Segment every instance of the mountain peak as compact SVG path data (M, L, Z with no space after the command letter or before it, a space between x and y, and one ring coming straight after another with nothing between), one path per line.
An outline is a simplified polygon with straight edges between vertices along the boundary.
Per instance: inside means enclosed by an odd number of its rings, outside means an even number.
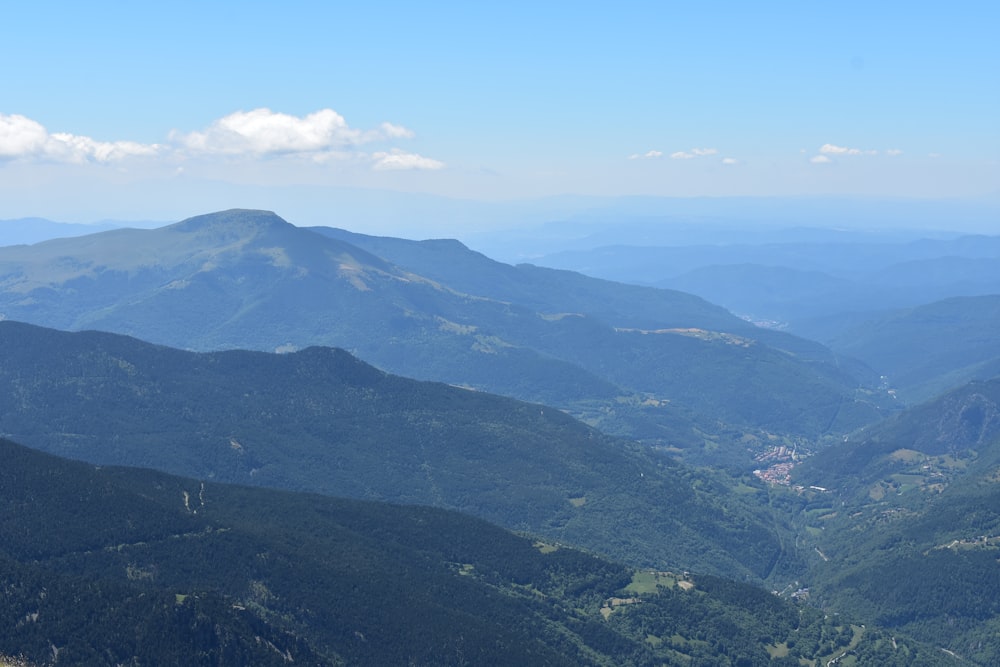
M174 231L191 232L218 231L238 232L261 231L269 229L294 227L272 211L248 209L231 209L192 217L169 226Z

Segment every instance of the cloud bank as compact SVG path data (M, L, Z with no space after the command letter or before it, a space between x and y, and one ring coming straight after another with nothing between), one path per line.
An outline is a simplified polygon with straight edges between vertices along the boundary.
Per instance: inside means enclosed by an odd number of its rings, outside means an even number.
M678 151L671 153L669 157L673 159L692 159L698 157L710 156L718 154L718 150L714 148L693 148L689 151ZM629 160L644 159L657 159L662 157L664 153L656 149L650 150L643 154L636 153L629 156Z
M829 143L821 145L818 154L811 157L809 161L815 164L825 164L833 161L830 156L872 156L879 155L879 151L872 149L863 149L841 146ZM884 151L885 156L893 157L901 155L903 151L897 148L891 148Z
M88 137L64 133L50 133L41 123L20 115L0 115L0 160L27 160L72 163L110 163L137 157L168 157L180 162L191 158L261 159L285 156L304 158L319 163L340 159L358 159L368 162L372 169L442 169L445 163L394 147L368 154L359 148L366 144L388 143L414 137L413 130L386 121L373 129L363 130L351 127L343 117L332 109L323 109L300 117L260 108L249 111L239 111L216 120L202 131L184 132L173 130L163 144L145 144L129 141L101 142Z

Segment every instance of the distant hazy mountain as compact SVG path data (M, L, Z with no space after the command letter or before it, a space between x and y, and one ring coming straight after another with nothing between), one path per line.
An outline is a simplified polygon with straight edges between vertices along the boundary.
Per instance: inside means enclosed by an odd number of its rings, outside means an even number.
M624 286L564 272L497 264L454 243L395 244L415 250L399 265L346 240L295 227L268 212L230 211L198 217L155 230L118 230L24 247L0 248L0 312L4 317L64 329L101 328L187 349L296 349L316 344L340 346L391 372L467 386L557 405L607 429L677 449L700 453L706 446L724 457L745 456L746 447L720 447L714 440L725 432L761 438L761 431L800 437L842 433L875 419L881 398L869 390L877 377L868 368L839 358L818 344L753 327L703 300L676 292Z
M1000 236L970 235L953 238L863 240L854 235L851 241L826 242L732 243L721 241L716 245L663 246L610 246L550 255L535 260L547 266L575 270L597 277L681 290L703 297L753 321L792 332L828 344L856 337L858 326L868 320L889 317L888 311L915 307L939 300L960 296L982 296L1000 293ZM875 368L881 366L870 357L858 355ZM834 345L838 352L847 352L846 347Z
M0 420L2 435L39 449L98 464L143 466L199 478L456 509L511 527L580 545L639 564L667 565L753 578L766 577L781 556L780 539L765 512L767 499L762 487L736 490L737 482L679 466L664 456L651 456L629 442L608 437L554 409L436 383L420 382L386 374L337 349L313 348L286 355L256 352L192 353L156 346L123 336L96 332L66 333L13 322L0 322Z
M498 204L492 211L493 228L497 226L497 212L504 223L496 230L477 228L475 224L487 212L467 213L449 233L491 256L508 262L533 261L541 257L569 251L588 251L613 246L649 247L786 243L902 243L923 238L947 239L969 233L994 233L1000 206L996 196L973 200L883 200L861 197L696 197L674 198L636 196L611 198L564 198L550 206L542 222L526 206L515 211Z
M32 244L56 238L81 236L111 229L122 225L111 223L77 224L56 222L41 218L21 218L17 219L0 220L0 246L27 244Z
M895 311L865 320L848 328L830 342L840 352L863 360L886 375L901 397L912 401L925 400L971 380L985 380L1000 375L1000 295L952 298L909 309Z
M670 246L645 245L641 246L609 245L583 251L570 251L548 255L537 260L542 265L578 271L601 278L651 284L664 281L698 268L744 264L825 272L837 277L856 277L901 263L950 257L985 258L1000 258L1000 236L970 235L947 239L926 239L899 241L884 240L876 242L862 240L810 242L792 241L761 243L730 243L722 236L716 244L690 244Z
M0 440L0 583L0 656L19 656L12 664L176 664L224 667L250 665L396 665L413 664L608 665L771 664L771 652L787 652L792 659L829 660L848 651L890 665L879 658L891 637L874 627L864 629L781 600L764 590L705 576L633 571L564 546L519 536L460 514L424 507L406 507L201 482L143 470L96 467L62 460ZM901 637L892 641L895 654L923 658L929 666L954 664L940 652Z

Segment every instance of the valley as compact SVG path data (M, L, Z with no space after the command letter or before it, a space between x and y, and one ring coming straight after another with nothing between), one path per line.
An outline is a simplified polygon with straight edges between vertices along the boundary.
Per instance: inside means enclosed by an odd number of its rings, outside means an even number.
M1000 281L999 4L828 2L425 3L401 2L88 3L43 0L5 3L0 26L0 651L0 667L990 667L1000 666Z
M88 632L130 657L153 649L99 634L121 614L149 616L175 649L196 652L206 660L309 661L322 665L397 660L400 649L453 664L495 659L533 664L990 664L1000 647L990 636L1000 619L988 581L1000 543L1000 384L953 371L956 354L967 367L989 368L990 344L954 346L927 365L921 382L953 387L933 400L914 404L882 376L890 357L872 351L861 361L791 333L758 328L695 296L532 266L501 264L454 241L408 241L325 228L299 229L268 212L231 210L149 230L123 230L0 249L0 348L0 436L9 440L3 490L11 505L0 526L21 545L0 552L12 608L46 621L16 622L0 649L37 665L59 655L96 656L94 644L77 644L63 608L32 603L32 583L55 575L66 596L118 600ZM891 336L920 342L924 317L894 321ZM485 553L507 543L526 573L504 570ZM442 628L458 623L466 639L442 659ZM876 327L850 336L856 344L886 345ZM319 553L334 546L314 531L339 535L340 564ZM306 584L350 602L329 608ZM239 573L213 569L220 562L241 563ZM390 631L373 619L416 625ZM970 302L969 312L988 313L983 300ZM62 525L57 538L38 526ZM900 344L894 364L912 355ZM215 619L212 634L196 619Z

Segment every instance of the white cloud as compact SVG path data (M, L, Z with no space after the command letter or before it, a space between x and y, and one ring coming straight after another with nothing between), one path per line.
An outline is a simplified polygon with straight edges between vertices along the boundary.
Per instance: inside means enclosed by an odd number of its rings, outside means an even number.
M827 153L831 155L857 155L862 152L855 148L845 148L842 146L836 146L832 144L823 144L818 151L821 153Z
M408 153L398 149L393 149L389 152L377 152L372 155L374 162L373 167L377 170L408 170L412 169L429 170L435 170L443 168L445 164L440 161L425 157L415 153Z
M725 165L734 165L739 164L739 160L729 157L724 157L721 162Z
M823 164L830 163L831 159L825 155L817 155L810 158L810 162L814 164Z
M300 117L260 108L247 112L239 111L214 121L204 132L192 132L188 134L173 133L171 138L190 151L205 154L239 155L243 154L260 155L294 154L327 152L374 141L395 138L410 138L414 133L404 127L385 122L376 130L363 131L351 128L340 114L328 108Z
M672 153L670 157L674 159L691 159L697 157L701 157L714 155L718 153L718 150L714 148L692 148L690 152L680 151Z
M164 144L146 144L130 141L102 142L86 136L63 133L50 133L41 123L21 115L0 115L0 160L37 160L70 163L109 163L137 156L159 156L171 158L175 163L191 157L264 158L282 156L303 158L316 164L359 159L377 169L438 169L445 166L439 161L395 148L369 155L359 150L360 145L377 142L390 142L414 137L414 131L387 121L370 130L353 129L340 114L328 108L300 117L260 108L249 111L238 111L212 122L205 130L186 133L174 130Z
M900 155L904 152L903 151L899 149L888 149L887 151L886 149L886 154L890 156L896 156Z
M643 154L633 154L629 156L629 160L640 159L654 159L662 157L663 153L662 151L654 150L650 150Z
M820 147L820 152L824 154L843 155L876 155L878 151L872 150L864 150L855 148L851 148L839 146L828 143Z
M415 135L413 131L407 128L387 122L383 122L380 127L384 135L385 136L391 138L413 138Z
M133 156L147 156L157 154L163 147L157 144L144 144L128 141L104 142L87 137L65 133L50 133L38 122L21 115L10 115L0 114L0 158L15 159L37 159L61 162L80 163L92 161L105 163Z
M0 114L0 156L11 158L43 152L48 135L44 127L37 122L20 115L6 115Z

